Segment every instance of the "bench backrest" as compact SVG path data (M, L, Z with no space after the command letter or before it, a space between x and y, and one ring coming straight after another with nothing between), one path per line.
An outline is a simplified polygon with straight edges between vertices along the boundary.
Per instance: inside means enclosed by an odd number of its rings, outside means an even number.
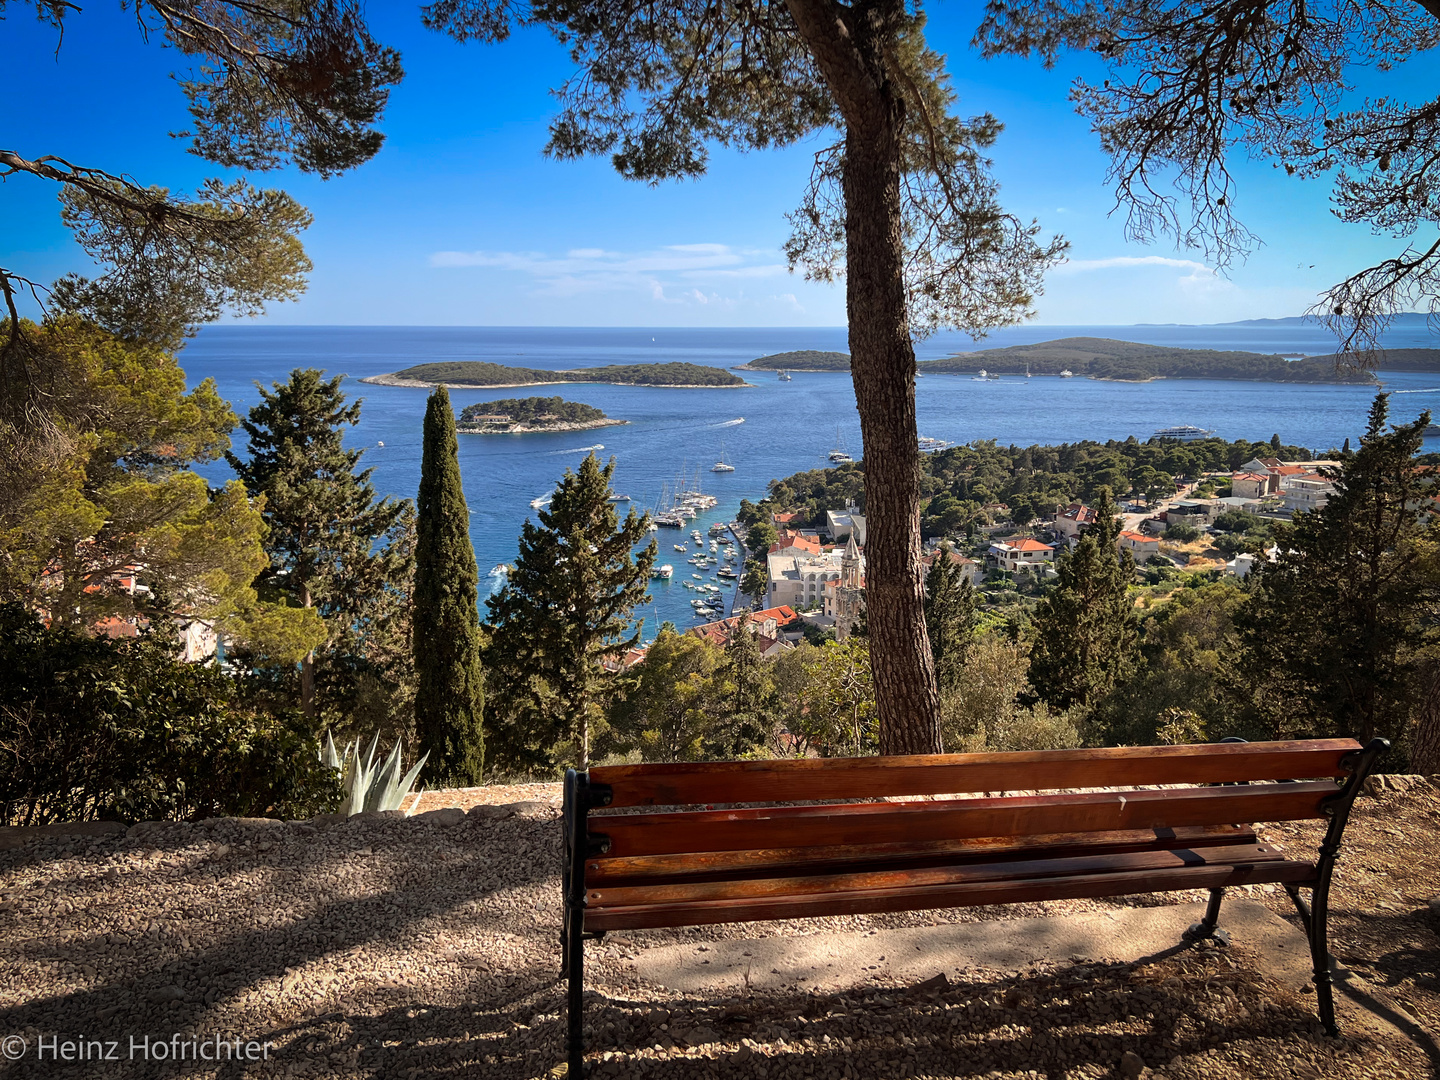
M995 838L1052 837L1323 817L1325 801L1337 795L1360 747L1354 740L1340 739L896 757L631 765L591 768L587 781L605 808L589 815L590 852L586 877L604 877L639 858L698 866L808 860L839 849L911 850ZM988 792L1026 792L1022 794L894 802L860 801L909 796L970 796ZM703 810L657 809L699 804Z

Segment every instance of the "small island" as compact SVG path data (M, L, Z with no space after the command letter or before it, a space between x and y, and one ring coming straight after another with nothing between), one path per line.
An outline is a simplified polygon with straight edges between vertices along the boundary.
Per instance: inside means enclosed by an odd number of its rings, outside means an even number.
M796 371L850 371L850 357L848 353L817 350L798 350L764 356L740 365L735 365L733 370L756 371L791 370Z
M473 404L463 409L457 420L456 429L459 434L507 434L585 430L601 427L623 425L630 421L610 418L601 410L586 404L568 401L557 396L498 400Z
M722 368L681 362L605 366L557 371L506 366L484 361L449 361L416 365L396 372L364 378L361 382L378 385L429 388L437 386L500 388L577 383L595 383L655 387L693 388L744 387L751 385Z

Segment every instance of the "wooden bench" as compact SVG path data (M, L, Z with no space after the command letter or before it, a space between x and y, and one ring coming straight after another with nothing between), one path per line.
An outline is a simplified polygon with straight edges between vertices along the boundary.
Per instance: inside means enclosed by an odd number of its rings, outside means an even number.
M1211 890L1206 916L1191 932L1204 936L1214 932L1226 886L1278 882L1293 899L1309 937L1320 1018L1329 1033L1336 1034L1326 933L1328 894L1335 858L1352 802L1388 742L1377 738L1364 748L1351 739L869 758L628 765L567 772L564 789L565 866L562 976L568 976L568 1061L572 1079L583 1069L583 941L609 931L1098 897L1187 889ZM1250 823L1329 817L1330 824L1316 859L1293 858L1258 840ZM904 796L969 796L988 792L1041 793L906 801L873 801Z

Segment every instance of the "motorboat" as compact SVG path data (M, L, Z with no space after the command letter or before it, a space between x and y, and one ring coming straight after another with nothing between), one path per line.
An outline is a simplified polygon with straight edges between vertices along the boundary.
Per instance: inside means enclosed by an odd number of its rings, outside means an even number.
M652 570L651 577L658 580L667 580L672 577L674 569L672 565L666 564Z
M1060 372L1060 378L1070 378L1074 377L1074 373L1068 369L1065 369Z

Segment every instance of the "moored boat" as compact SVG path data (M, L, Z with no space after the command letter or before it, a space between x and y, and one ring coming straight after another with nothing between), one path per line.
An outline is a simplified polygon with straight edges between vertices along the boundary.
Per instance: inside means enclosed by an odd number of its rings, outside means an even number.
M1176 425L1170 427L1159 429L1154 432L1151 438L1164 439L1172 439L1184 442L1194 441L1208 437L1214 434L1212 430L1203 429L1193 425Z

